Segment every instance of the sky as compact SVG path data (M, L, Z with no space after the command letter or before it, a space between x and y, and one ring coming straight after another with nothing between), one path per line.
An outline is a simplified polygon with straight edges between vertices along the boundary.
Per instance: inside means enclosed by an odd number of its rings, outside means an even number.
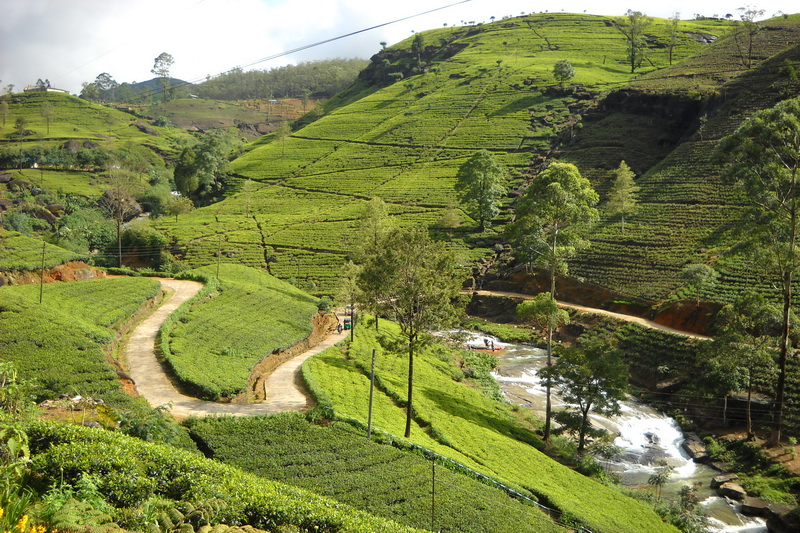
M388 2L381 0L0 0L0 88L13 83L15 93L41 79L48 79L52 86L78 94L83 82L93 82L99 73L109 73L118 83L149 81L156 57L164 51L173 56L171 76L194 83L236 67L266 69L317 59L361 57L368 58L379 50L381 41L393 45L418 31L473 22L483 22L533 12L558 11L604 15L622 15L630 8L651 16L668 18L677 11L685 19L731 13L738 18L737 8L747 4L737 1L697 0L626 1L616 0L562 0L556 3L531 0L410 0ZM767 16L800 11L795 0L751 2ZM266 61L261 59L376 26L381 27Z

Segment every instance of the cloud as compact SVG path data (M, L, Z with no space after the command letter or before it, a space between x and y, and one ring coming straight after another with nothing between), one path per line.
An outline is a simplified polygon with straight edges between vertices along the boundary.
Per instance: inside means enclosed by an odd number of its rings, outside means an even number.
M547 8L549 4L520 0L473 0L466 2L455 0L408 0L388 3L371 0L127 0L123 2L103 0L4 0L0 27L0 79L3 86L13 82L17 91L41 78L50 80L53 85L77 94L82 82L93 81L99 73L108 72L119 82L144 81L151 78L154 59L164 51L174 56L173 76L189 81L196 81L288 50L458 2L455 6L399 23L386 26L273 61L257 64L255 68L273 68L284 64L328 57L369 57L378 51L381 40L392 44L410 36L411 32L459 24L463 21L488 21L491 16L499 18ZM583 0L563 0L559 5L565 11L620 15L626 11L628 2L613 0L601 3ZM679 10L686 19L698 9L697 2L675 0L662 3L647 14L665 17ZM724 14L731 10L728 2L703 2L704 15ZM770 15L781 9L791 13L793 3L783 0L759 4Z

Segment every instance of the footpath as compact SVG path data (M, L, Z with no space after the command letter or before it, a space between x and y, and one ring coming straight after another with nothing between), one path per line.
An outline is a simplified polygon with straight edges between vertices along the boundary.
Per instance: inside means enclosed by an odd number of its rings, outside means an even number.
M274 370L266 382L266 399L260 402L245 404L228 404L201 400L181 394L170 381L161 364L155 357L155 345L157 333L167 317L183 303L193 297L203 286L197 282L159 278L162 287L171 293L157 310L135 328L130 336L125 352L130 374L138 392L153 406L167 406L170 413L177 418L182 419L191 416L223 415L246 416L301 410L309 407L307 395L300 388L300 367L306 359L332 346L344 338L348 332L333 332L313 348L293 358Z

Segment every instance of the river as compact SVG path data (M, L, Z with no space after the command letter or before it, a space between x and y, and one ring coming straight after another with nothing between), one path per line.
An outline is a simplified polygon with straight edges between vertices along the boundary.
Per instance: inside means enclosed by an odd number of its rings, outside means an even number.
M663 498L675 497L682 486L689 484L697 486L703 510L709 518L709 532L763 533L767 531L764 519L741 516L735 507L709 487L710 479L719 473L710 467L693 462L681 448L684 437L675 420L629 397L621 406L621 415L609 418L592 415L593 423L617 435L614 442L624 452L610 463L600 460L603 465L620 476L623 485L644 490L652 490L646 482L664 460L675 469L668 482L663 488ZM536 372L546 364L546 351L523 345L505 344L490 336L476 334L468 343L474 346L484 345L484 338L493 341L500 350L496 352L499 363L494 373L507 400L531 409L544 417L545 389ZM554 409L564 408L561 399L554 395L552 402Z

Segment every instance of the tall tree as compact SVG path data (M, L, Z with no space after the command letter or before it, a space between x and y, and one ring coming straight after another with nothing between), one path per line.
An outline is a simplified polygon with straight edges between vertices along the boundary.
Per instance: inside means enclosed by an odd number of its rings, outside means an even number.
M547 336L547 368L552 366L552 347L553 333L558 327L569 323L569 314L564 310L559 308L556 301L548 291L536 295L533 299L522 302L516 307L517 320L534 326L545 332ZM552 384L551 376L545 375L546 398L544 438L546 442L550 440L552 412L551 394Z
M782 431L788 355L791 349L793 281L800 262L798 251L798 236L800 224L800 98L794 98L780 103L773 108L759 112L737 129L735 133L723 139L717 147L719 157L728 163L724 176L744 193L742 197L749 205L745 221L748 227L747 242L754 251L754 259L776 283L780 290L783 305L778 367L779 372L776 390L776 412L775 423L770 441L778 445Z
M578 453L582 453L585 447L586 437L602 435L602 431L593 430L588 415L593 412L605 415L619 415L620 401L624 399L629 377L628 365L624 362L622 351L612 343L601 339L596 339L581 346L572 347L564 350L555 364L542 370L543 374L557 386L568 408L555 416L566 428L578 432Z
M598 218L598 212L595 206L600 199L588 179L584 178L573 164L556 162L536 177L518 202L515 221L507 226L507 237L515 248L517 258L525 263L546 269L550 278L550 293L556 298L556 274L566 275L568 271L567 260L577 254L579 249L588 245L584 237L589 228Z
M734 37L739 53L742 62L748 69L752 67L753 49L756 36L762 28L762 24L757 19L766 12L762 9L758 9L751 5L738 8L744 31L735 33ZM740 42L740 39L744 40L744 44ZM744 36L740 37L741 32Z
M162 87L163 93L163 100L165 103L168 99L168 95L170 84L170 70L174 62L174 57L164 51L160 55L155 58L153 69L150 71L159 78L159 82Z
M499 212L500 198L507 193L506 169L486 150L480 150L460 166L456 176L455 187L461 201L470 215L479 222L479 231L483 232Z
M123 263L122 258L122 224L138 215L142 210L134 198L135 193L140 187L139 180L130 172L122 170L115 170L110 173L108 186L99 201L100 206L116 221L117 251L118 257L117 266L121 267Z
M550 294L556 299L556 275L568 273L567 260L589 243L583 238L590 226L598 217L598 210L594 207L600 199L588 180L582 176L574 165L567 163L553 163L534 179L519 202L516 211L516 220L506 227L506 236L514 247L517 258L525 263L544 268L548 271L550 280ZM552 342L553 326L548 328L548 353L552 353Z
M678 29L680 21L680 12L676 12L667 20L666 27L669 34L668 48L669 60L669 64L672 65L673 61L673 52L678 43L679 35Z
M746 423L748 436L753 437L751 403L754 377L760 372L764 373L762 379L769 376L774 367L777 334L780 330L781 318L781 308L766 301L763 295L748 291L720 310L715 320L717 328L713 341L702 344L701 356L705 369L703 373L716 391L724 396L723 421L727 417L727 398L730 391L746 389L747 393Z
M367 204L362 215L359 227L356 233L357 242L353 245L353 258L356 263L363 264L377 250L384 246L384 241L394 227L390 218L387 204L379 197L374 197ZM382 303L384 299L384 289L379 280L374 280L369 286L365 286L361 292L360 297L362 305L375 316L375 329L379 329L379 316L383 309Z
M410 438L413 406L414 357L430 337L429 333L452 323L457 315L457 308L453 305L460 286L456 260L453 254L443 243L432 241L426 229L417 227L410 229L396 229L389 234L380 248L367 259L359 276L359 285L363 291L370 291L372 285L380 287L386 307L398 325L407 345L408 359L407 411L405 437Z
M635 174L623 160L615 171L615 178L610 191L607 203L606 208L612 216L617 215L621 215L621 230L624 234L625 224L625 217L630 214L636 209L637 203L636 194L640 188L634 182Z
M638 11L629 10L625 14L627 21L618 27L623 34L626 40L626 45L627 61L629 62L632 74L639 68L646 58L647 52L647 44L645 32L653 19Z

